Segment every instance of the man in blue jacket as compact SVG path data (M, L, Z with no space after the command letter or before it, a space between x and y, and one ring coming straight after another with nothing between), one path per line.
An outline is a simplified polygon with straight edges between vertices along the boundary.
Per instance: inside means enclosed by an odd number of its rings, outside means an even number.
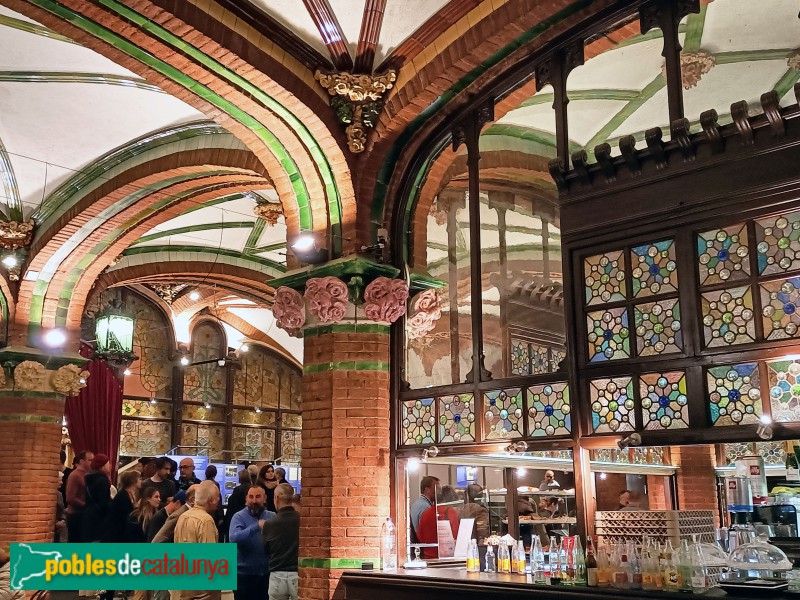
M234 514L231 520L229 535L230 542L237 544L237 588L234 592L234 600L267 600L269 572L268 560L262 541L262 529L265 522L274 517L275 513L265 509L266 496L264 490L258 485L254 485L249 488L246 499L246 507Z

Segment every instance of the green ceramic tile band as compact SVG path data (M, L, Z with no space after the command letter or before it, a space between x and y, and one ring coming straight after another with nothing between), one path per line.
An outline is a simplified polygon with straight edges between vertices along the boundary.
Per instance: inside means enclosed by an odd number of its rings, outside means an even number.
M374 558L351 559L343 558L308 558L302 557L298 559L298 567L305 568L342 569L361 569L363 563L367 563L371 562L376 570L380 568L380 558Z
M72 44L79 45L72 40L36 23L14 18L9 16L0 14L0 26L4 26L55 40Z
M389 363L380 361L340 361L336 362L332 362L304 365L303 370L303 374L310 374L334 371L389 371Z
M5 203L8 207L8 218L13 221L23 221L23 206L12 164L4 145L0 138L0 183L5 193Z
M365 324L354 323L350 324L338 324L315 326L304 329L303 334L304 337L313 337L333 333L356 333L389 334L390 328L388 325L364 323Z

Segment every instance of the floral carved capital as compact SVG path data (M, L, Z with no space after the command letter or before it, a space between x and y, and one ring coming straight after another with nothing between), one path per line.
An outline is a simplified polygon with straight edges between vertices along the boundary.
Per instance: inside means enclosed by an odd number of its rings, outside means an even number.
M422 291L415 299L413 305L414 314L410 318L407 323L408 335L411 340L422 338L426 336L435 329L437 321L441 318L442 312L442 304L441 299L437 291L433 289Z
M41 389L44 384L47 372L46 368L40 363L35 361L27 360L18 364L14 370L13 376L16 389L29 390Z
M710 71L716 64L716 60L713 54L700 50L696 52L682 52L680 55L682 87L687 90L696 86L704 75ZM662 69L662 75L666 78L666 65Z
M272 226L276 225L280 217L283 216L283 210L281 204L266 202L264 203L260 203L254 206L253 209L254 214L263 220L267 225Z
M391 323L395 321L406 312L406 302L410 293L406 281L382 277L378 277L367 286L364 293L364 312L368 319Z
M35 223L31 220L26 222L8 221L0 221L0 245L3 249L14 250L30 245Z
M89 376L89 372L81 369L76 364L69 364L61 367L53 373L51 380L51 384L56 391L67 396L76 396L82 388L86 387L86 381Z
M283 286L276 289L275 298L272 309L274 315L278 326L286 331L291 335L298 336L301 328L306 322L306 314L303 298L300 293L293 289L288 287Z
M336 323L343 319L347 311L348 291L346 284L336 277L330 276L319 278L312 278L307 281L306 285L305 298L308 302L311 313L322 323Z

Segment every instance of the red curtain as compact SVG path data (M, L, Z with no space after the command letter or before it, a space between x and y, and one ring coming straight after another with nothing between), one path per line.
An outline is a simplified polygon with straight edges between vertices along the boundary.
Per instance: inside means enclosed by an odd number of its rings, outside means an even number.
M102 360L94 359L84 368L90 372L85 389L81 389L78 397L67 397L65 405L65 414L73 450L77 453L86 450L107 455L110 459L112 470L116 470L117 455L120 442L123 388L113 370Z

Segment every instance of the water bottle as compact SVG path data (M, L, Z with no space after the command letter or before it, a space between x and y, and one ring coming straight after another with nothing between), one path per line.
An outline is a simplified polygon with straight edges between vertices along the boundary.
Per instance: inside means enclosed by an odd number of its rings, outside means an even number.
M485 556L485 566L484 571L490 573L494 573L497 569L495 556L492 545L488 545L487 550Z
M397 568L396 541L396 530L390 517L388 517L382 526L381 537L381 564L383 572L395 572Z

